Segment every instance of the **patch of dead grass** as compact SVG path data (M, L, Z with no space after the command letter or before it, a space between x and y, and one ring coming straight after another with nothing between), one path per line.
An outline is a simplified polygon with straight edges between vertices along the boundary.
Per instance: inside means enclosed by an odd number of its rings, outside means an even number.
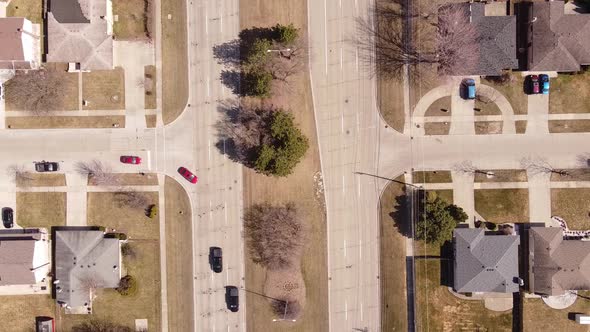
M39 117L30 116L26 117L6 117L6 128L15 129L39 129L62 128L109 128L113 127L113 124L118 124L120 128L125 126L125 116L47 116Z
M16 182L17 187L33 187L62 186L66 186L66 179L65 174L36 173L31 172L27 172L24 177L17 177Z
M475 209L486 221L496 223L524 223L529 222L529 200L528 189L477 189L474 194L475 204Z
M562 217L567 223L569 228L573 230L590 230L590 188L556 188L551 190L551 211L552 215Z
M118 110L125 109L125 94L124 71L120 66L112 70L98 70L82 73L83 87L83 91L82 98L89 104L83 107L84 110Z
M16 192L16 209L15 222L22 227L38 227L49 228L53 226L66 226L66 207L67 201L65 192Z

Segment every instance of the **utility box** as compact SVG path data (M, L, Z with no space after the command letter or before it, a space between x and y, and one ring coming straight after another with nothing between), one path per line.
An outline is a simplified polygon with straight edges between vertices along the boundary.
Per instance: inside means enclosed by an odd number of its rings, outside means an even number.
M590 316L588 315L580 314L576 314L575 317L575 319L578 324L585 325L589 325L590 323Z

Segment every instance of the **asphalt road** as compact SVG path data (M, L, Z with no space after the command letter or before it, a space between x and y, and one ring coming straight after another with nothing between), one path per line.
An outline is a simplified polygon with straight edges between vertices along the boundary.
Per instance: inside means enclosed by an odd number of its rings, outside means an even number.
M309 29L312 86L326 197L328 224L329 312L331 331L350 331L354 329L380 331L379 284L379 252L377 206L379 194L379 187L374 177L358 174L357 172L376 174L379 156L379 117L375 104L375 82L366 77L355 46L348 41L355 35L355 16L366 15L370 0L335 0L308 1Z

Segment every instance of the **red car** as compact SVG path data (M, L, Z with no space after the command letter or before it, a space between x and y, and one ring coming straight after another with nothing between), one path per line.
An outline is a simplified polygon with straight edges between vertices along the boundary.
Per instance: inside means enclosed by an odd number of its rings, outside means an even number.
M184 167L180 167L178 170L179 174L181 174L185 179L194 184L197 183L198 179L198 177Z
M131 164L141 164L141 158L137 156L122 156L121 155L120 160L122 163Z
M530 75L529 79L530 81L530 93L533 94L537 94L540 92L539 81L539 77L536 75Z

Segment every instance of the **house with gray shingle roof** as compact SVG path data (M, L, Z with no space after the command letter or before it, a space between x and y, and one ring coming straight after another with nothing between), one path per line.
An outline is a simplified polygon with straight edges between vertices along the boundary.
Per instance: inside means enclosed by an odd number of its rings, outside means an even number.
M500 235L488 233L483 229L458 228L454 230L453 240L454 256L454 290L459 293L478 292L487 292L510 293L519 292L519 283L518 255L520 240L517 235Z
M6 230L0 233L0 286L13 285L20 285L35 284L40 282L49 274L49 247L48 242L44 236L38 231Z
M478 60L474 68L464 68L465 72L458 72L457 75L466 75L497 76L501 75L504 69L518 69L518 62L516 44L516 17L512 16L502 15L486 16L486 4L482 3L458 3L451 6L464 6L466 11L470 14L469 20L475 27L478 34L477 40L479 51Z
M581 65L590 65L590 14L564 14L564 1L552 1L548 2L536 2L528 3L522 15L523 24L528 24L527 35L523 40L527 41L526 69L533 71L549 71L568 72L579 71Z
M549 228L543 227L531 227L529 231L529 272L528 281L529 291L544 295L561 295L570 290L590 290L590 241L564 239L563 230L558 227Z
M92 230L87 227L68 227L54 231L54 267L55 271L54 286L55 297L59 304L76 312L90 312L95 290L99 288L117 288L121 277L121 268L120 241L116 238L106 238L104 232L99 230Z

